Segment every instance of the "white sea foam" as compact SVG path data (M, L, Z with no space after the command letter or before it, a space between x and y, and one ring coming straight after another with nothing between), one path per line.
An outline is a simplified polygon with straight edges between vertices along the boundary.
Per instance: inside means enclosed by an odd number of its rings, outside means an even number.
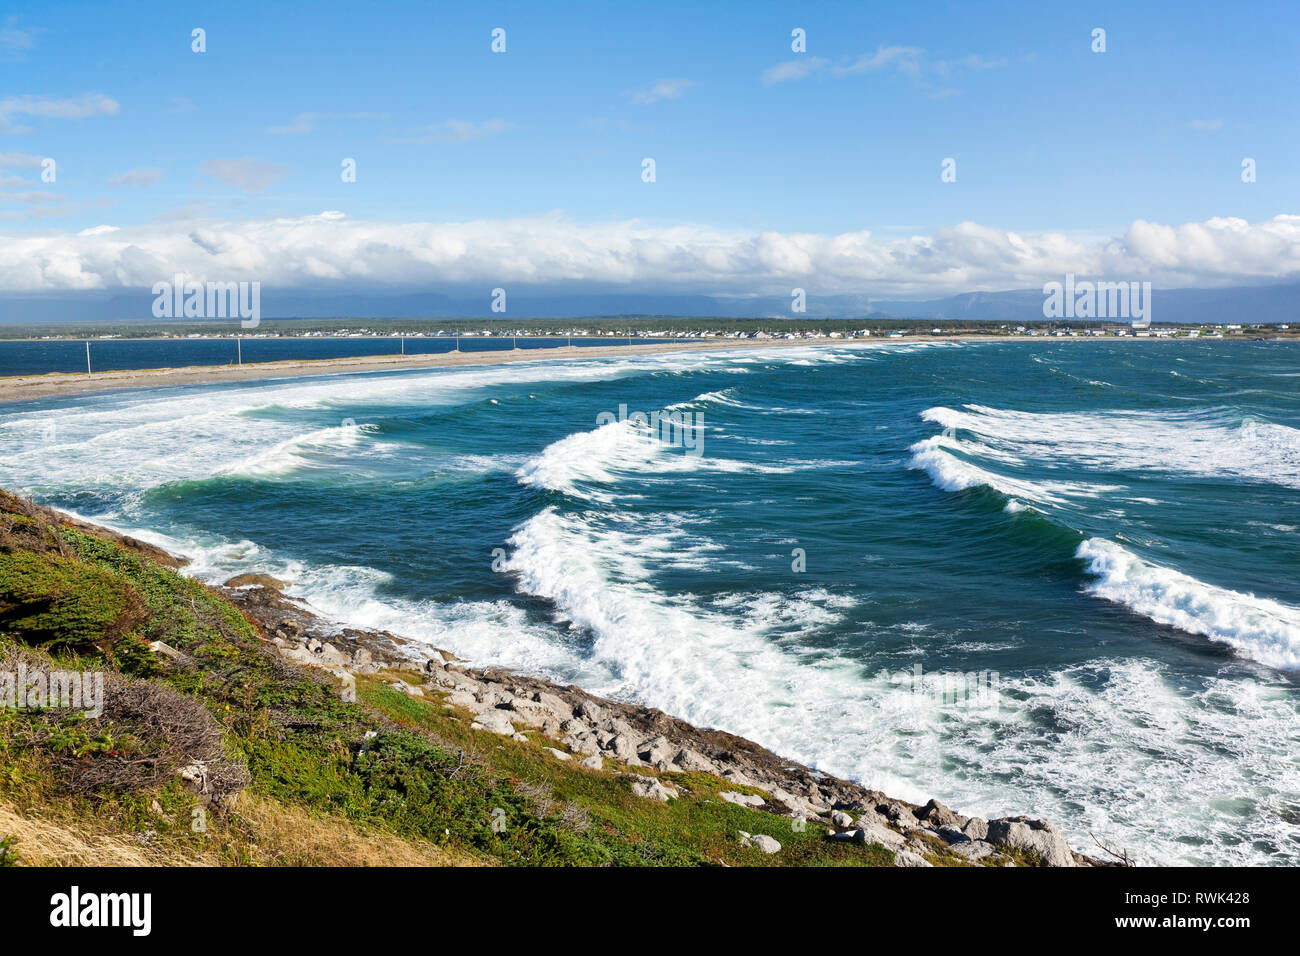
M645 549L644 535L549 508L517 528L506 568L517 576L520 590L553 602L559 620L588 639L587 656L617 679L597 692L643 701L702 725L721 727L753 737L796 759L811 760L847 773L864 769L848 756L862 749L844 742L858 740L874 704L862 698L859 666L832 653L813 660L779 642L773 632L793 624L798 631L828 626L840 621L845 609L834 594L812 590L796 595L729 594L705 603L690 595L665 593L653 585L654 553Z
M1135 853L1141 864L1295 864L1300 857L1293 814L1295 794L1300 792L1300 766L1294 759L1294 741L1300 738L1300 710L1287 685L1242 678L1211 678L1187 688L1156 661L1103 659L1041 675L1001 679L1000 708L992 720L919 724L916 735L888 751L887 760L912 758L914 774L926 765L944 773L953 801L966 812L993 817L1008 804L1007 787L1018 793L1022 812L1069 821L1083 849L1098 853L1092 838Z
M1087 588L1091 594L1125 606L1157 622L1231 646L1243 656L1280 669L1300 669L1300 609L1273 600L1210 585L1181 572L1145 561L1124 548L1105 539L1091 538L1080 544L1076 557L1088 561L1088 571L1097 577Z
M925 439L912 445L909 450L913 454L908 462L908 468L925 471L936 486L951 493L984 485L1012 499L1022 499L1045 505L1065 505L1070 498L1094 498L1117 489L1114 485L1026 479L999 473L983 468L962 456L977 450L953 438L941 435Z
M1137 851L1145 863L1259 862L1257 846L1270 846L1280 862L1300 859L1282 815L1300 787L1300 772L1289 750L1300 733L1300 711L1286 688L1239 678L1210 679L1199 690L1174 687L1159 664L1147 660L1101 661L1031 677L1002 678L997 690L997 711L967 711L911 689L883 673L872 675L837 654L787 637L835 626L846 608L835 594L814 589L793 594L735 593L706 600L659 590L654 584L654 556L639 550L639 535L550 509L525 523L514 536L509 566L523 591L552 601L561 620L590 642L584 649L587 671L614 675L594 691L659 707L686 719L743 734L793 758L915 801L939 794L966 811L991 816L1024 811L1064 822L1079 849L1095 848L1087 835ZM1247 793L1258 811L1246 817L1222 795Z
M649 428L628 419L605 424L591 430L573 433L549 445L519 468L517 476L522 484L540 489L560 492L601 502L613 501L613 486L623 477L630 475L658 475L709 472L741 474L784 474L829 468L857 468L861 462L829 459L790 459L774 461L749 461L691 454L657 439Z
M979 437L989 445L1020 457L1107 470L1145 470L1269 482L1300 489L1300 429L1260 420L1240 420L1225 412L1159 412L1112 410L1083 413L1037 413L968 405L958 409L936 407L926 410L922 417L947 429L959 429Z
M361 443L366 426L351 423L345 425L316 429L278 442L243 459L218 468L216 474L221 475L265 478L282 476L301 469L328 466L328 462L317 462L318 458L342 450L354 449Z

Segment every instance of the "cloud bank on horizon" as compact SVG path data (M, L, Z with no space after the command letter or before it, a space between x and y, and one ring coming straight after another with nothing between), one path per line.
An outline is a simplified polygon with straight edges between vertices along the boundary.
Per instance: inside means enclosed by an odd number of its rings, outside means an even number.
M1292 95L1299 10L1286 0L1262 0L1246 18L1225 7L1189 18L1173 0L1078 13L1021 0L930 10L833 0L817 5L712 6L664 0L651 11L577 0L560 13L533 5L458 5L428 15L396 0L375 0L360 17L350 5L286 4L271 13L247 0L193 12L146 0L129 16L97 5L65 8L22 1L0 17L0 297L137 291L174 277L336 293L525 286L532 290L728 295L857 294L915 297L1036 287L1067 275L1175 287L1215 287L1300 281L1300 102Z
M1300 278L1300 215L1281 215L1255 224L1231 217L1174 225L1135 220L1122 235L1085 240L1058 233L1023 235L968 222L905 238L878 238L866 230L835 235L722 230L699 226L654 227L635 221L583 225L560 216L447 223L365 221L328 211L318 215L261 219L176 221L121 228L105 225L75 233L0 234L0 294L138 290L180 274L197 281L258 281L270 287L344 291L381 287L396 289L481 283L493 286L578 284L639 290L655 288L723 295L787 293L793 283L817 294L860 292L899 294L1026 288L1072 273L1147 281L1161 287L1234 285Z

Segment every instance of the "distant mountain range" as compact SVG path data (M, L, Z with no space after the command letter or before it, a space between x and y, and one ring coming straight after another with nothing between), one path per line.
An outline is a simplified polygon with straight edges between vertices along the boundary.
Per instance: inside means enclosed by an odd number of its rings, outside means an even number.
M1044 295L1037 289L966 293L943 298L919 300L880 299L864 294L808 296L804 314L792 314L790 298L782 296L741 297L676 294L582 293L560 294L522 290L508 294L506 313L492 313L488 293L450 295L434 292L326 294L318 291L261 289L262 318L466 318L505 319L625 316L798 319L803 318L888 318L934 320L974 320L1014 323L1042 320ZM1152 316L1154 323L1251 323L1300 322L1300 284L1208 289L1154 290ZM153 321L151 293L133 294L78 293L60 296L0 296L0 324L17 325L56 322L112 322Z

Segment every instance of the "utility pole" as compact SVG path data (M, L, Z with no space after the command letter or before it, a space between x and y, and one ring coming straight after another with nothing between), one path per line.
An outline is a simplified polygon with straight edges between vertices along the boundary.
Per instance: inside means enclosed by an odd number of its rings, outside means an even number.
M405 338L404 334L401 338L401 353L404 357L405 353Z
M455 351L460 353L460 334L456 332L456 344Z
M90 347L89 339L85 343L87 370L88 376L92 374L91 370Z
M237 335L237 364L242 366L242 337Z

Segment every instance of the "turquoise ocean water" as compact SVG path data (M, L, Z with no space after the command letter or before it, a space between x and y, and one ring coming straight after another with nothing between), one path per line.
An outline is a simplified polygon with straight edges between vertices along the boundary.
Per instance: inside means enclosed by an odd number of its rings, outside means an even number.
M967 814L1035 813L1058 821L1077 848L1095 850L1093 836L1151 863L1300 863L1300 345L1276 343L1039 341L853 345L610 358L144 390L0 406L0 484L193 557L192 573L216 581L247 570L276 574L329 618L422 638L477 662L518 666L750 737L787 756L909 799L939 798ZM678 415L651 436L633 413Z

